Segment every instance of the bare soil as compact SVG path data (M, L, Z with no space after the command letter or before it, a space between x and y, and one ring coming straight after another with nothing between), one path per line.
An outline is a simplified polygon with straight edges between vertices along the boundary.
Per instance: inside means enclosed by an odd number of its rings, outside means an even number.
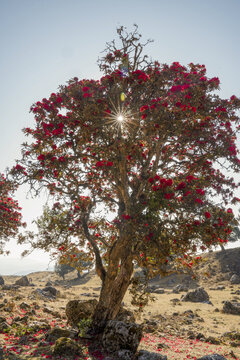
M164 294L153 294L156 300L145 307L141 316L137 319L137 323L144 323L144 333L139 348L167 355L167 359L174 359L178 360L195 359L215 353L223 355L227 359L235 359L240 360L240 316L222 313L223 302L227 300L240 303L240 284L230 285L230 276L234 273L240 274L240 248L227 250L223 252L213 252L205 254L203 261L195 270L197 277L194 281L189 274L173 274L164 278L157 277L151 280L150 285L157 285L164 289ZM9 325L9 331L0 331L0 359L18 360L23 359L67 359L67 357L53 356L51 349L54 344L45 340L46 329L28 333L28 324L38 321L44 322L52 328L59 327L66 329L70 328L66 322L65 309L68 300L98 298L101 285L101 279L93 271L80 280L74 272L67 275L64 281L53 272L38 272L27 275L33 286L21 287L16 290L0 290L0 317L4 317ZM187 302L180 301L181 297L186 292L173 293L173 288L178 284L186 284L191 289L201 286L208 292L212 304ZM106 359L91 347L91 340L81 339L83 354L75 359L87 360ZM38 288L42 289L47 281L51 281L60 294L54 299L44 299L31 293ZM134 311L135 309L131 304L131 296L128 291L124 299L124 306L128 309ZM12 284L20 277L14 276L3 276L6 284ZM22 311L19 306L24 302L29 304L30 308ZM1 346L3 351L3 356L1 359ZM230 332L229 336L223 335Z

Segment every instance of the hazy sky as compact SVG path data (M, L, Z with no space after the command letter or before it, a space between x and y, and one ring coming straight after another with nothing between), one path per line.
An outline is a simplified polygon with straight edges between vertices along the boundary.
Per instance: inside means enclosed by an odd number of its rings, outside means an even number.
M133 24L137 23L144 39L151 38L155 40L147 49L148 54L160 62L169 63L177 61L185 65L191 62L205 64L208 71L207 76L219 76L221 83L221 97L229 97L233 94L240 97L240 73L239 69L240 47L240 30L239 26L240 0L123 0L119 1L99 0L0 0L0 112L1 142L0 172L4 172L5 168L13 166L15 159L20 158L20 145L25 139L20 130L24 127L31 127L34 123L32 114L28 114L31 104L57 91L58 86L75 76L82 78L97 78L101 76L96 61L106 43L116 37L116 28L122 24L132 31ZM20 259L21 250L13 241L10 245L12 255L8 258L0 257L0 273L15 273L23 269L30 270L46 269L48 260L43 252L36 252L24 261ZM17 196L22 207L25 220L29 223L40 213L44 199L25 200L27 188L18 190Z

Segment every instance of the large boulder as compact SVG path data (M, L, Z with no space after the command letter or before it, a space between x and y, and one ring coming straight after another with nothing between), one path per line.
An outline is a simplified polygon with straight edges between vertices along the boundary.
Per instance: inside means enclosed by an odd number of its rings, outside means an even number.
M54 287L52 286L45 286L42 290L42 292L49 293L49 295L56 297L58 295L59 295L60 292Z
M144 350L140 350L138 354L137 360L167 360L167 356L166 355L162 355L158 353L155 353Z
M230 279L230 283L233 284L240 284L240 276L236 274L234 274Z
M22 276L21 278L16 281L15 280L15 285L24 286L30 286L30 283L27 277L28 276Z
M209 296L207 292L201 287L199 287L196 289L188 291L185 295L182 295L181 300L181 301L198 302L210 303L209 298Z
M2 276L0 276L0 285L4 285L4 280Z
M223 312L226 313L236 315L240 315L240 303L234 303L229 301L225 301L223 307Z
M122 321L114 320L108 321L103 333L102 340L102 345L108 352L113 353L117 355L120 350L129 350L132 354L133 357L136 352L142 336L142 326L135 323L126 323Z
M98 302L95 298L90 300L72 300L67 303L66 308L66 313L67 319L69 324L73 326L77 326L80 321L84 319L86 319L92 317ZM121 307L117 316L115 320L126 322L135 322L135 317L133 313L129 310L128 310L123 307Z
M98 301L95 299L91 299L89 300L72 300L67 303L66 308L66 314L68 323L73 326L77 326L80 321L84 319L90 318L93 314L97 305Z
M221 355L215 354L211 355L207 355L197 359L198 360L227 360L226 358Z

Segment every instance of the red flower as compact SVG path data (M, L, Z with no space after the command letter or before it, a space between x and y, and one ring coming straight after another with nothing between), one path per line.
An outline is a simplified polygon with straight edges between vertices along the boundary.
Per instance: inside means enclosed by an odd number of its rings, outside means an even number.
M149 183L153 183L154 181L154 179L153 178L149 178L148 181Z
M15 169L21 171L25 169L25 168L18 164L15 166Z
M59 162L65 162L66 158L65 160L64 156L60 156L62 157L59 157L58 161L59 159Z
M209 212L205 212L205 216L208 220L211 216L211 214Z
M176 190L181 190L185 188L186 186L187 185L183 182L182 182L177 186Z
M171 199L172 198L172 194L168 193L165 193L164 195L165 199Z
M56 103L61 103L63 101L62 98L63 97L58 96L56 100L58 102Z
M38 161L39 159L40 161L45 159L45 155L41 154L37 157Z
M228 208L227 211L227 213L233 213L231 208Z
M104 161L99 161L96 163L96 167L100 167L104 166Z
M113 166L113 162L109 161L108 161L106 165L106 166L110 167Z
M173 182L173 180L172 179L168 179L167 181L166 179L166 186L172 186Z
M127 214L126 215L122 215L122 219L123 217L126 221L127 220L131 219L131 216Z
M194 225L199 226L200 225L200 221L199 220L195 220L194 223Z
M144 111L149 109L149 106L147 105L145 105L141 107L140 110L141 112L145 112Z
M197 188L196 191L198 194L203 195L205 194L205 191L199 188Z

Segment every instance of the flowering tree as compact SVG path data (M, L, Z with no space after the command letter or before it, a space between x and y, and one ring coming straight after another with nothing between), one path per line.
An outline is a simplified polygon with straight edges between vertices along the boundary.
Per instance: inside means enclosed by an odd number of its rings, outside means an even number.
M72 79L56 93L34 104L31 109L36 121L34 128L26 128L23 132L33 140L23 145L23 157L11 171L19 183L29 182L32 192L38 193L45 188L55 200L52 208L48 208L38 221L39 233L33 246L49 250L54 249L74 258L72 248L77 247L82 254L95 262L96 270L103 283L98 304L92 323L101 330L108 319L115 317L131 280L134 262L148 269L153 274L161 270L169 259L174 257L191 267L192 263L190 256L199 246L204 249L227 241L231 230L230 224L234 218L230 204L240 200L233 195L237 186L232 177L224 175L224 168L230 173L239 171L240 161L237 156L236 135L239 128L239 119L235 113L240 107L240 100L234 96L229 99L222 99L215 94L219 87L219 78L207 78L205 66L191 63L186 67L176 62L170 65L149 61L147 57L141 55L144 45L140 43L137 28L129 35L122 27L118 29L121 45L117 48L114 41L107 44L106 55L98 62L104 74L100 80ZM213 201L216 195L218 199L218 205Z
M15 237L18 233L19 228L24 225L21 220L22 218L20 211L21 209L18 204L17 200L13 200L11 196L15 189L15 187L12 182L6 180L3 174L0 174L0 255L8 251L4 251L4 245L10 238Z

